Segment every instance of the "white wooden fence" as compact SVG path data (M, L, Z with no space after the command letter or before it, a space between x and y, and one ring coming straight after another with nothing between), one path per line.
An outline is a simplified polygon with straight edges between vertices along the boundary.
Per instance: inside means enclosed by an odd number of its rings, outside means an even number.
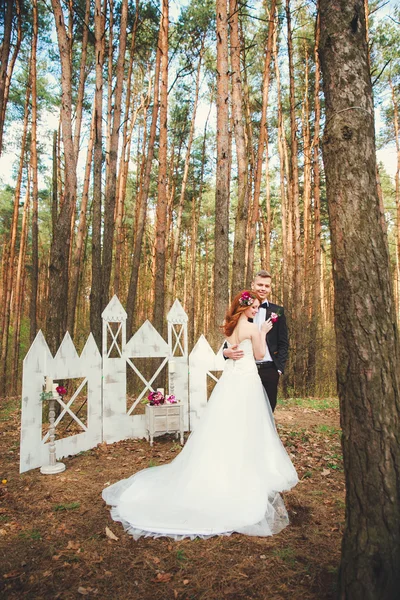
M43 435L42 430L43 403L40 397L46 375L55 381L72 379L77 387L65 402L61 401L61 412L56 421L56 426L65 418L69 419L79 432L56 440L56 455L57 459L92 448L102 441L111 443L124 439L145 436L145 415L137 411L137 407L153 388L154 381L165 367L168 372L168 382L173 377L174 393L185 406L185 431L193 430L207 402L207 377L216 378L212 371L222 370L224 365L221 348L216 355L203 335L188 356L187 316L179 301L175 301L167 316L168 338L167 343L147 319L130 340L126 343L126 321L127 315L118 298L114 296L102 314L103 324L102 355L99 351L91 333L79 357L68 332L54 358L51 354L42 332L38 333L24 360L23 370L20 461L20 473L48 464L48 434ZM127 370L131 368L144 386L128 409L127 404ZM147 379L140 370L139 359L157 357L161 362L153 374ZM81 417L73 402L82 392L86 393L86 420Z

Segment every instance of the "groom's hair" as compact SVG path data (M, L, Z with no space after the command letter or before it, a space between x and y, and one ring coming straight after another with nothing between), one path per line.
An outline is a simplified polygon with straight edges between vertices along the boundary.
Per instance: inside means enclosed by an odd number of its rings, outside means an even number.
M267 278L272 278L271 274L266 270L259 270L254 276L253 281L254 281L256 277Z

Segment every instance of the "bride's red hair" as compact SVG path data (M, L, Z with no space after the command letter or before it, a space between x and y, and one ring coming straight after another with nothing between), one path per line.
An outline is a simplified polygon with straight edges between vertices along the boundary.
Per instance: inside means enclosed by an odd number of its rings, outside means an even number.
M250 305L248 304L243 305L239 302L243 295L246 295L254 300L257 299L260 303L261 300L257 293L251 290L241 290L234 298L231 304L226 313L224 323L222 326L222 331L226 337L230 337L234 330L242 313L249 308Z

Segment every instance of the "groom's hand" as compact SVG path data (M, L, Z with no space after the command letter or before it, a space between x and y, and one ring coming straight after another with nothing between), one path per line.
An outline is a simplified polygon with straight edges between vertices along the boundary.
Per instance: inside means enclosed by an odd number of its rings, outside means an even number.
M236 360L241 359L244 355L244 353L242 349L241 350L237 344L223 350L223 354L226 358Z

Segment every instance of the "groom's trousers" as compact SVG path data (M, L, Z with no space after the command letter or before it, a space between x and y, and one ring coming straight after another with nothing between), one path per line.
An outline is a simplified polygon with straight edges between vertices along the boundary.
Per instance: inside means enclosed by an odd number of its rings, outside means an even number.
M277 391L279 380L279 374L273 361L269 361L267 362L263 362L257 363L258 373L262 382L264 388L268 396L272 411L274 412L276 406L277 400Z

